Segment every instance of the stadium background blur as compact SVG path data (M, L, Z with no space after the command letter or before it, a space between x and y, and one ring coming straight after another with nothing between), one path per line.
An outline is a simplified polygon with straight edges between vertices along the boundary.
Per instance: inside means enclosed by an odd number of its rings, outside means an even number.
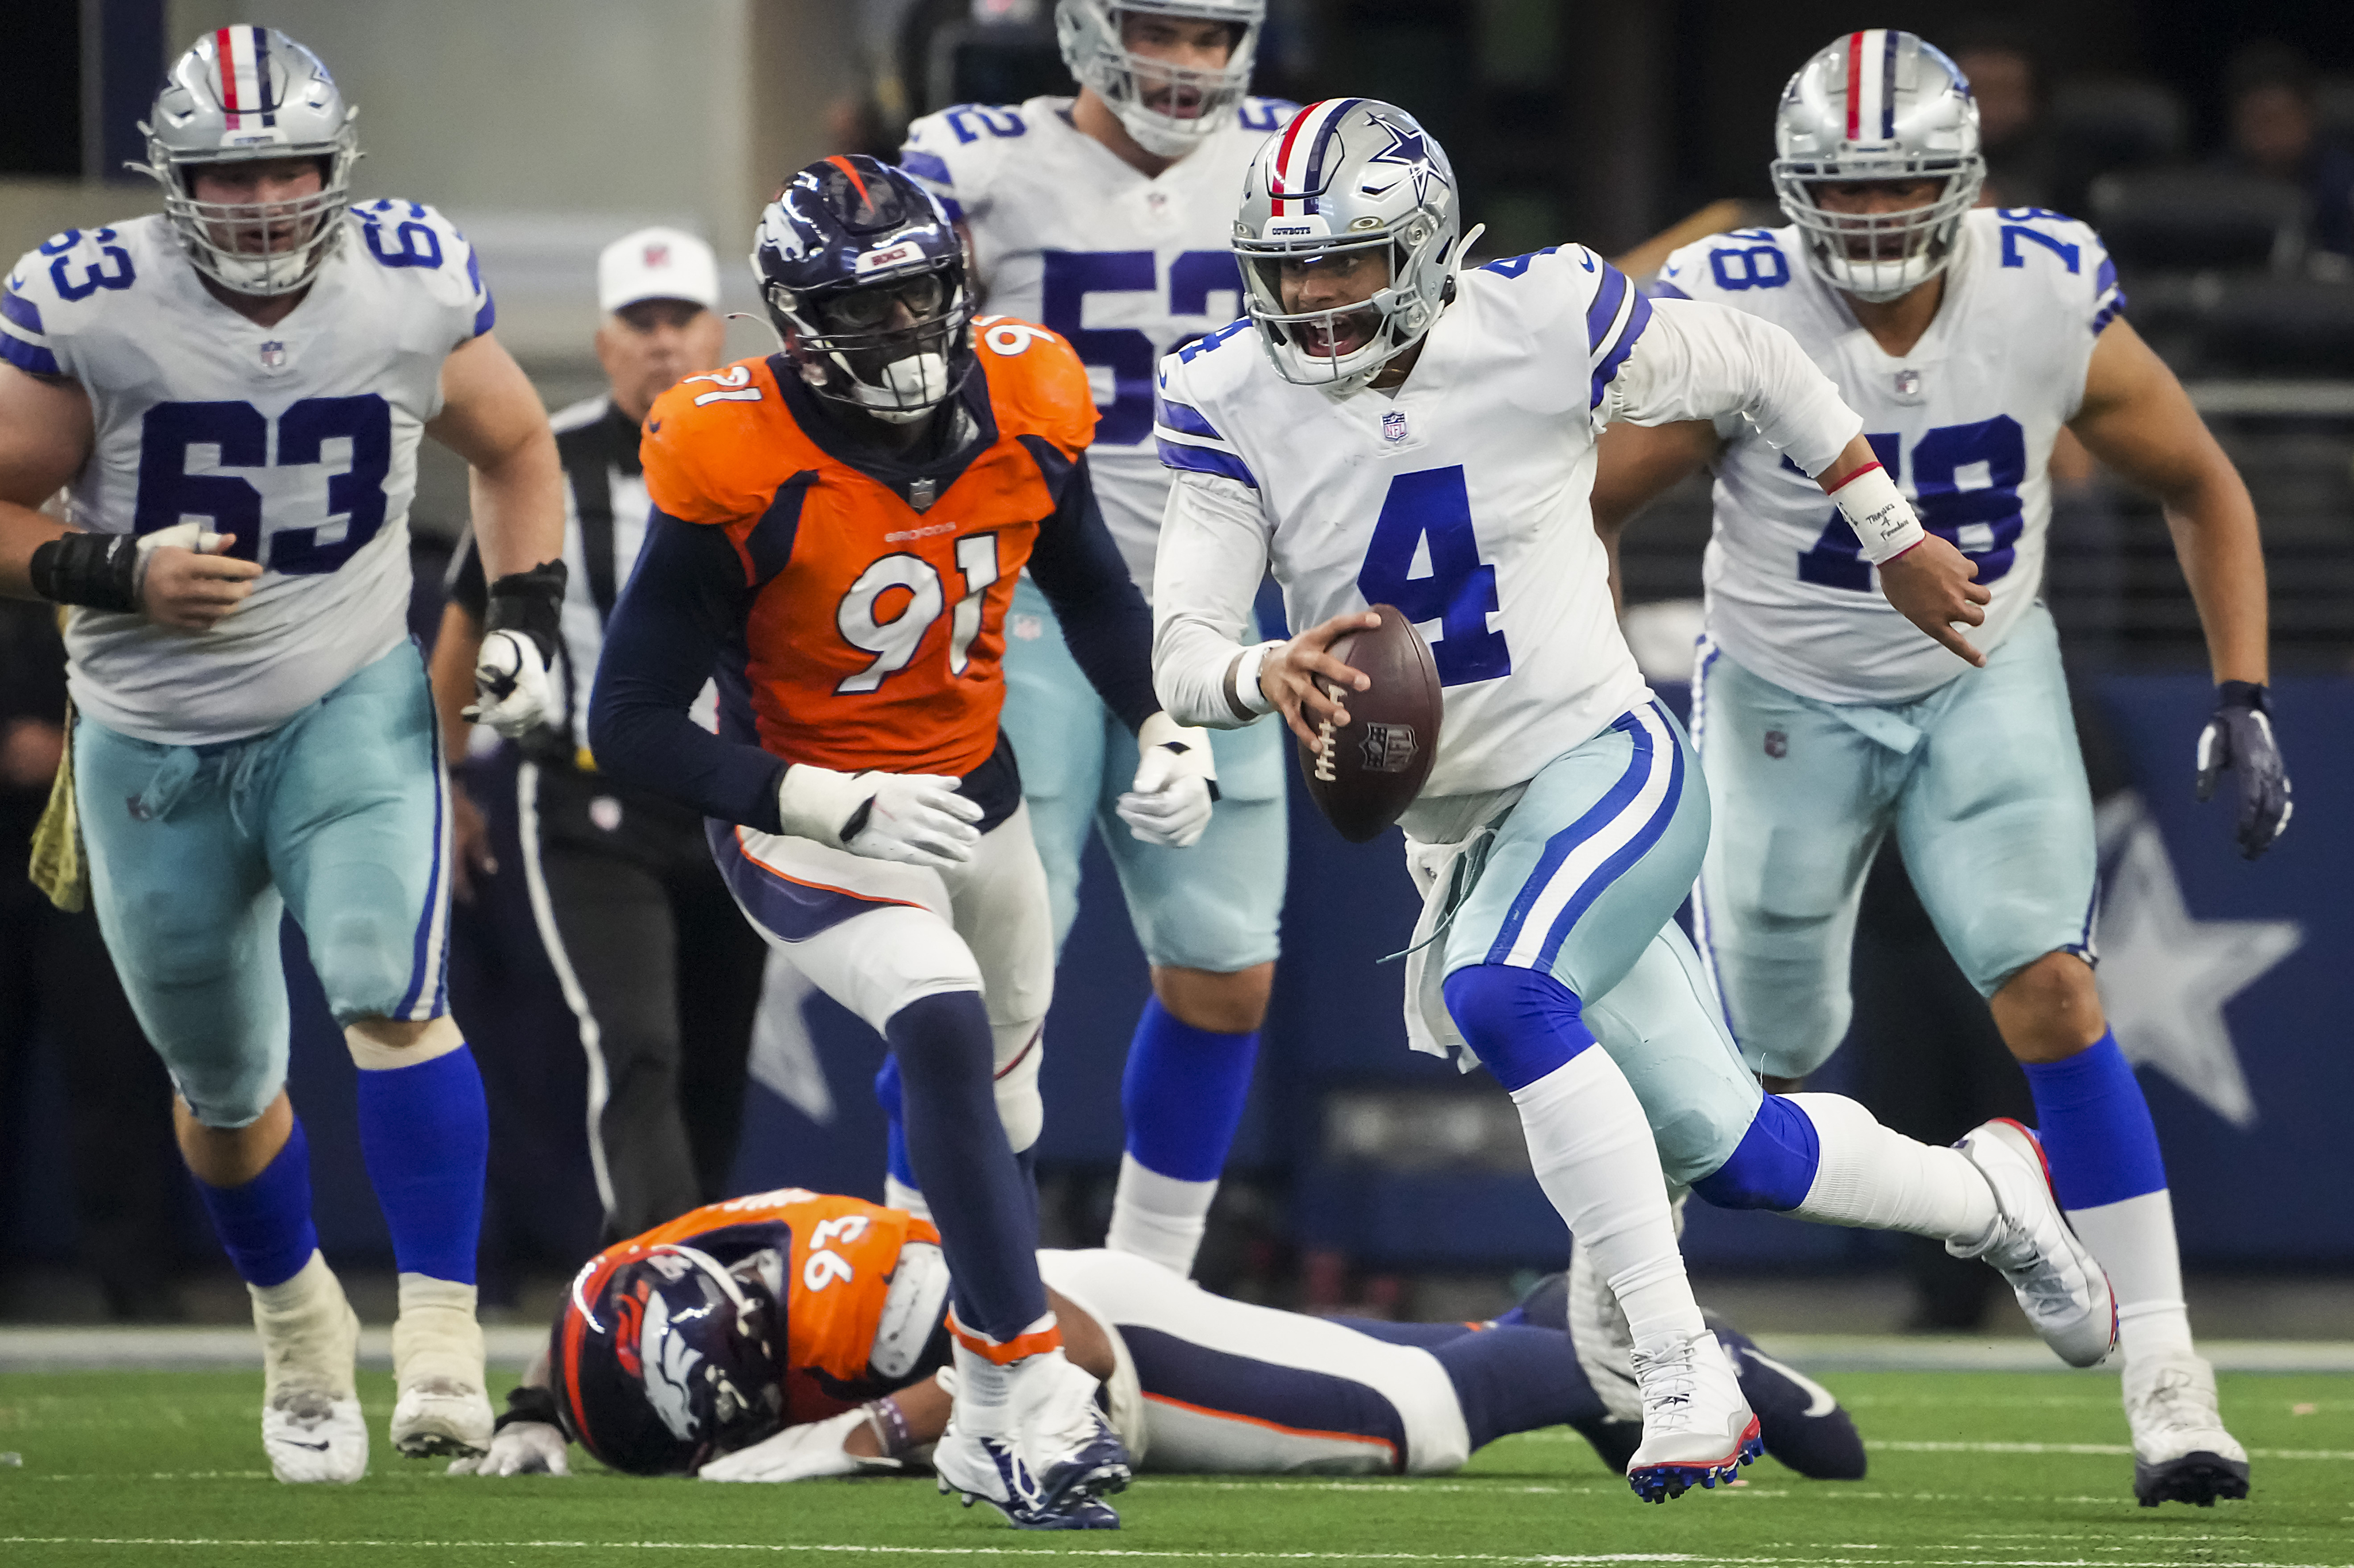
M1988 114L1992 183L2007 203L2049 205L2095 222L2117 256L2137 323L2182 375L2254 492L2271 562L2276 705L2300 809L2283 846L2252 867L2231 853L2223 810L2190 803L2190 749L2208 702L2200 630L2157 510L2087 468L2061 487L2047 593L2067 635L2082 736L2103 815L2105 989L2120 1038L2143 1070L2167 1150L2202 1333L2354 1339L2354 1164L2341 1126L2354 1097L2354 16L2339 0L2084 0L2001 8L1720 0L1272 0L1256 91L1303 101L1341 92L1390 98L1419 115L1447 145L1491 257L1576 238L1617 255L1696 211L1708 228L1777 222L1766 176L1775 95L1805 55L1850 26L1907 26L1962 57ZM205 29L236 21L279 26L319 52L362 112L358 193L432 202L473 238L499 306L498 331L555 408L595 391L593 259L602 243L650 221L702 232L721 252L727 309L756 308L737 254L781 175L828 152L893 153L907 119L940 106L1070 90L1051 38L1051 0L382 0L378 1L37 0L11 21L11 90L0 103L0 249L13 257L58 231L155 209L154 186L122 171L164 62ZM1404 1050L1394 967L1416 907L1392 842L1347 847L1296 797L1285 952L1253 1101L1200 1271L1214 1288L1288 1303L1427 1317L1483 1313L1563 1249L1503 1096ZM578 1046L511 874L459 916L453 993L493 1097L485 1306L532 1315L596 1238ZM1819 1084L1860 1094L1906 1131L1944 1139L2025 1096L1980 1007L1936 945L1892 853L1875 874L1859 951L1857 1024ZM2008 1319L1931 1246L1695 1208L1687 1246L1708 1293L1754 1330L1997 1327ZM1097 850L1050 1023L1042 1172L1050 1241L1099 1236L1119 1151L1118 1073L1145 973ZM59 1031L10 1013L0 1033L0 1320L100 1317L88 1154L70 1156ZM866 1086L880 1044L823 1001L801 1031L762 1025L737 1188L800 1184L880 1194L881 1125ZM353 1138L348 1060L307 978L299 980L293 1089L312 1130L322 1238L368 1316L387 1316L391 1259ZM1709 511L1695 482L1637 523L1625 562L1630 638L1664 696L1681 701ZM157 1123L125 1123L111 1162L158 1213L142 1266L175 1278L133 1310L231 1321L246 1311L175 1165L147 1158ZM463 470L431 445L413 512L420 635L437 623L441 566L466 519ZM477 753L478 795L512 803L496 754ZM0 996L22 988L34 955L0 949ZM763 352L765 327L731 323L730 355Z

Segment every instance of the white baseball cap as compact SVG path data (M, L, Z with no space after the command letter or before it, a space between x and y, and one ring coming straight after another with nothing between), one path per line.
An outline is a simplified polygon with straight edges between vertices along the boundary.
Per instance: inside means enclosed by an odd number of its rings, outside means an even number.
M608 245L600 254L598 268L599 304L601 311L611 312L648 299L676 299L716 309L720 298L716 258L710 247L699 238L680 229L656 226L636 231Z

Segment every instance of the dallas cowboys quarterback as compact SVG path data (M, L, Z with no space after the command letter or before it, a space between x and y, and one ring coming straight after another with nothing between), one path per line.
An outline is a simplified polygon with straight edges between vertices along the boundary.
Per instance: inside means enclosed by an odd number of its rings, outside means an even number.
M1967 551L1990 602L1967 668L1918 637L1874 592L1874 566L1841 517L1753 430L1724 419L1609 433L1594 503L1606 535L1663 487L1706 462L1717 475L1693 726L1720 823L1701 879L1700 933L1745 1058L1769 1080L1803 1078L1838 1045L1850 1018L1849 957L1866 869L1892 827L1925 908L2028 1075L2062 1206L2115 1285L2138 1496L2145 1504L2246 1495L2247 1457L2221 1424L2211 1369L2191 1349L2162 1159L2137 1082L2105 1021L2093 974L2094 819L2050 614L2039 599L2052 500L2047 461L2063 426L2124 477L2159 496L2207 633L2219 694L2197 761L2202 800L2226 767L2240 770L2239 846L2252 859L2287 824L2290 797L2267 711L2265 569L2248 491L2171 375L2126 323L2115 268L2093 229L2041 208L1974 209L1985 170L1969 86L1947 58L1914 34L1871 28L1815 54L1788 83L1777 115L1775 181L1793 227L1716 235L1673 254L1654 296L1713 302L1787 328L1865 417L1877 461L1903 479L1929 531Z
M1056 31L1080 93L1001 107L960 106L916 122L901 156L903 166L937 194L965 232L989 307L1059 331L1089 364L1100 414L1089 461L1105 520L1140 586L1150 588L1168 480L1151 446L1151 376L1157 357L1238 314L1240 283L1227 243L1232 198L1253 151L1296 106L1246 96L1266 8L1264 0L1058 0ZM1050 890L1058 950L1076 915L1081 858L1091 826L1099 827L1150 967L1153 992L1134 1032L1122 1082L1127 1141L1107 1244L1189 1273L1247 1092L1272 982L1287 848L1281 737L1271 730L1215 736L1218 806L1198 844L1183 856L1156 839L1128 784L1129 734L1087 685L1043 595L1025 577L1017 587L1007 642L1005 727L1016 752ZM916 1201L895 1141L894 1201ZM1162 738L1156 729L1137 737L1149 758Z
M492 1438L473 1284L487 1128L481 1079L445 1004L448 801L422 662L405 630L409 586L407 521L422 430L467 458L493 603L477 679L481 716L511 732L541 718L561 580L562 495L555 447L536 394L491 333L493 309L467 242L429 207L389 199L345 207L356 146L350 110L317 58L276 29L235 26L208 34L175 64L152 108L146 170L164 186L164 215L56 237L16 263L0 312L0 591L66 605L75 726L44 846L51 864L72 865L86 837L88 893L140 1022L172 1071L179 1143L221 1241L249 1287L267 1358L263 1443L281 1481L354 1481L366 1470L368 1437L353 1386L358 1322L316 1247L304 1133L284 1091L290 1017L279 948L281 910L292 911L356 1065L360 1141L400 1267L392 1442L405 1454L481 1450ZM31 510L65 485L70 527ZM72 878L52 879L52 897L78 902L86 891Z
M1404 817L1409 859L1427 897L1406 975L1408 1031L1425 1049L1468 1048L1512 1092L1540 1183L1628 1312L1645 1432L1628 1476L1654 1499L1730 1474L1753 1444L1756 1423L1691 1300L1658 1168L1711 1202L1936 1235L2005 1272L2036 1327L2065 1359L2085 1365L2111 1348L2108 1288L2061 1221L2026 1129L1990 1122L1951 1150L1914 1144L1839 1096L1764 1097L1723 1033L1695 956L1671 923L1708 840L1708 805L1682 732L1646 689L1614 618L1604 557L1585 509L1596 430L1609 422L1738 415L1818 480L1879 559L1936 631L1974 611L1960 552L1923 530L1858 433L1861 422L1784 331L1739 313L1686 302L1653 305L1588 249L1567 245L1463 271L1455 182L1441 148L1402 110L1350 98L1305 109L1254 159L1235 229L1250 316L1161 363L1158 425L1162 460L1175 471L1155 578L1155 682L1166 707L1190 722L1234 727L1278 709L1304 741L1367 683L1327 651L1338 633L1376 622L1364 605L1386 600L1428 630L1446 708L1428 784ZM1239 647L1260 575L1272 566L1299 636Z

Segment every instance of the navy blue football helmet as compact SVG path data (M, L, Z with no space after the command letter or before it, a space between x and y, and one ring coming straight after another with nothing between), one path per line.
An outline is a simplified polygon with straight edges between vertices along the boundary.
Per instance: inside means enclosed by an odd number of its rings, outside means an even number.
M863 154L828 157L798 172L762 215L750 262L770 319L804 380L818 394L895 424L919 420L957 390L975 365L969 328L973 311L961 240L939 202L906 174Z
M611 1468L640 1475L691 1474L706 1460L758 1441L781 1428L784 1393L782 1307L754 1268L729 1269L695 1247L666 1243L619 1259L602 1254L578 1276L553 1330L550 1363L557 1409L567 1434Z

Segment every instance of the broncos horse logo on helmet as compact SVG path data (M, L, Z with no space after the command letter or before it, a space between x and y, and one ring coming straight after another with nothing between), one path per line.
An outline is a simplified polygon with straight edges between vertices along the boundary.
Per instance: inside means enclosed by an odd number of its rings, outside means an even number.
M961 241L938 201L903 172L864 154L830 156L798 172L762 215L750 263L769 317L803 379L819 395L893 423L913 423L955 393L974 366L969 329L973 313Z
M783 1368L774 1346L783 1340L782 1309L772 1291L733 1272L699 1249L666 1243L621 1259L600 1257L582 1272L572 1287L572 1309L558 1318L549 1358L558 1414L569 1435L610 1467L640 1475L691 1474L707 1459L758 1441L780 1428L783 1411Z

